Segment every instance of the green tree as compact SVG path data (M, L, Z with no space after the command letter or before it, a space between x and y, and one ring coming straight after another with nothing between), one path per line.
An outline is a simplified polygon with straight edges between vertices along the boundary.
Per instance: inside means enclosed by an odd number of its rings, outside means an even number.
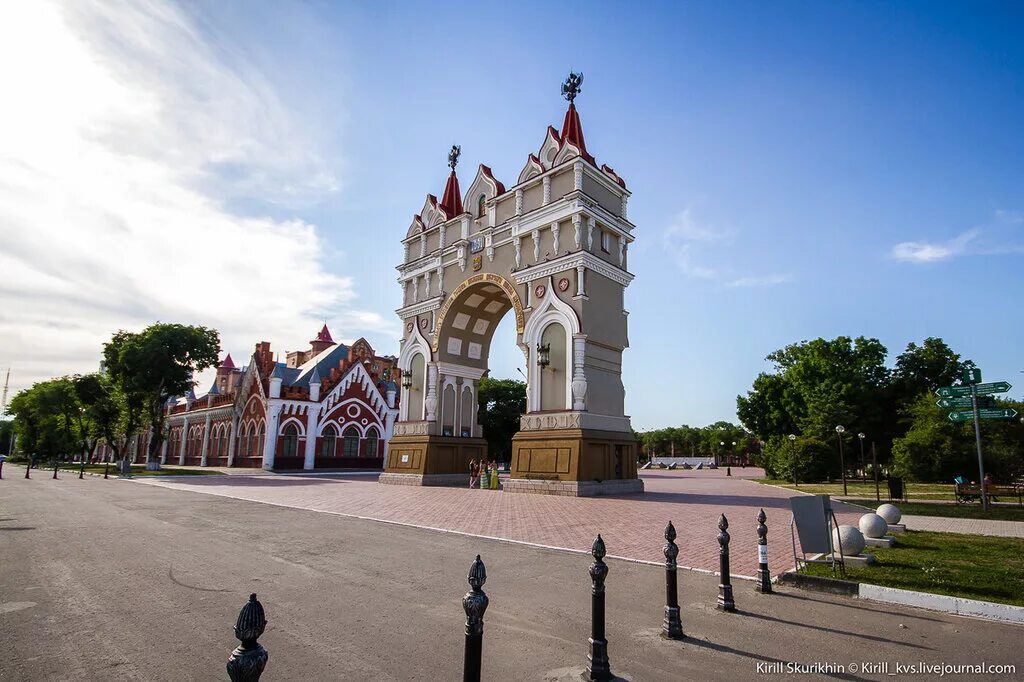
M37 456L56 461L67 452L77 450L77 443L74 436L74 416L78 408L73 386L69 378L59 378L36 383L32 386L19 392L10 403L9 412L15 416L15 427L20 449L33 459Z
M14 419L0 420L0 454L9 456L13 454L11 448L12 442L12 438L14 434Z
M488 457L501 461L511 461L511 438L519 429L520 419L526 408L526 386L524 382L512 379L494 379L486 377L480 380L478 390L479 422L482 426L484 436L488 443Z
M104 362L111 379L123 395L131 410L141 409L151 433L148 450L147 469L160 469L159 451L163 441L164 406L171 397L183 395L195 387L192 377L195 373L217 365L220 351L219 336L216 330L204 327L177 324L157 323L138 333L119 331L104 347Z

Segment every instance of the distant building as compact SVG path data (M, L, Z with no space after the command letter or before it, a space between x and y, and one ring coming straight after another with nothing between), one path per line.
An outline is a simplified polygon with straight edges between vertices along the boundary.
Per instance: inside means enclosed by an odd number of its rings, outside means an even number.
M258 342L247 366L238 368L228 354L218 368L216 377L207 394L196 397L194 393L167 405L166 437L161 452L161 463L206 466L231 466L280 470L308 469L381 468L398 413L397 357L377 355L364 338L348 346L334 342L326 324L306 351L287 352L284 364L274 359L269 342ZM148 434L129 444L129 456L144 462Z

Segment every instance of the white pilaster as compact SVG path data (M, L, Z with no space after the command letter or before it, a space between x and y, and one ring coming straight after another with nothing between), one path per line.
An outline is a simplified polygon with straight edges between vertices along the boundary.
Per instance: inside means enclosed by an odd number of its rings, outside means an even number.
M306 470L312 470L315 466L315 459L318 425L319 409L311 406L307 414L306 434L304 460L303 467Z
M233 414L230 430L227 459L227 466L230 467L234 464L234 459L235 455L238 419L237 414Z
M437 365L432 362L428 364L428 379L427 394L424 402L426 411L426 421L432 421L436 422L437 418L436 412L437 404Z
M265 435L263 465L263 469L271 471L274 465L279 426L279 418L282 405L279 400L272 399L268 400L267 411L267 429Z
M542 205L546 206L550 203L551 193L550 176L547 175L542 178L543 190L543 194Z
M201 466L207 466L208 456L208 451L210 431L211 421L211 415L207 414L205 420L203 440L201 455Z
M186 453L186 448L189 441L189 423L188 416L186 415L183 422L181 443L179 449L179 465L184 465Z
M517 189L515 195L515 216L521 216L523 212L523 201L524 195L522 189Z
M559 223L556 221L552 222L550 227L553 236L553 240L554 256L557 257L560 251L559 244Z
M588 215L587 220L588 250L593 250L593 239L595 224L594 218Z
M583 174L583 165L581 161L576 161L573 168L574 172L574 190L578 191L582 190Z
M535 262L539 262L540 252L540 235L539 230L534 229L531 234L533 240L534 246L534 258Z
M587 391L587 383L584 370L586 335L582 334L575 334L573 337L573 373L571 387L573 399L573 411L581 411L586 409L585 399Z
M582 239L583 235L582 230L582 219L581 215L577 213L572 216L572 222L574 229L574 237L576 250L580 249L582 245Z
M576 296L585 296L585 268L582 264L576 267L577 277L577 287Z

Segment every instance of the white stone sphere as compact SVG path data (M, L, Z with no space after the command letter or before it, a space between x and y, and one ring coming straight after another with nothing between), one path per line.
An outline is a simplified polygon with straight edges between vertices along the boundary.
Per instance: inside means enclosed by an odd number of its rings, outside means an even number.
M899 523L902 515L900 509L894 505L886 503L879 506L876 513L884 519L890 525Z
M858 528L851 525L840 525L833 533L833 541L836 551L841 546L843 556L855 556L860 554L864 550L866 543L863 535Z
M885 519L874 513L867 513L862 516L859 521L859 528L862 534L868 538L880 538L884 536L888 529L888 525Z

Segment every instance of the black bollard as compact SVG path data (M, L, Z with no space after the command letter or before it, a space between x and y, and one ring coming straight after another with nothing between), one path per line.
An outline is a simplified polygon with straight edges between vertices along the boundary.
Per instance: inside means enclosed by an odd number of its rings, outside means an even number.
M757 517L758 524L757 528L759 565L755 587L756 591L766 594L772 594L771 577L768 565L767 530L765 511L761 509Z
M589 680L612 680L613 676L611 672L607 651L607 640L605 636L605 589L604 582L609 569L603 560L607 550L599 533L592 547L592 554L595 560L589 571L592 581L592 634L589 640L590 647L587 672Z
M726 475L729 476L731 476L731 466L727 466L727 471Z
M30 458L26 464L26 470L25 477L26 479L30 479L30 473L32 465L32 459Z
M268 660L268 651L256 641L263 633L267 623L263 607L257 599L257 595L252 592L247 603L242 607L235 625L235 636L242 643L232 653L226 665L228 676L232 682L258 682Z
M486 580L486 570L478 554L469 571L468 579L471 589L463 598L463 606L466 614L464 668L463 682L479 682L481 678L482 654L483 618L489 603L487 595L483 592L482 587Z
M666 561L666 599L665 614L663 626L663 636L672 639L682 639L684 635L681 624L680 611L678 600L677 575L677 566L676 559L679 550L674 541L676 537L676 532L673 524L669 522L664 534L666 541L663 551Z
M4 461L4 459L0 459L0 480L2 480L2 472Z
M732 612L736 610L730 576L729 559L729 545L730 537L727 531L728 525L727 519L723 513L720 518L718 525L720 532L718 536L718 541L720 545L720 584L717 602L717 608L727 612Z
M59 460L55 459L54 464L54 468L52 477L55 481L58 477L58 472Z
M109 464L109 460L105 462L103 478L108 479Z

